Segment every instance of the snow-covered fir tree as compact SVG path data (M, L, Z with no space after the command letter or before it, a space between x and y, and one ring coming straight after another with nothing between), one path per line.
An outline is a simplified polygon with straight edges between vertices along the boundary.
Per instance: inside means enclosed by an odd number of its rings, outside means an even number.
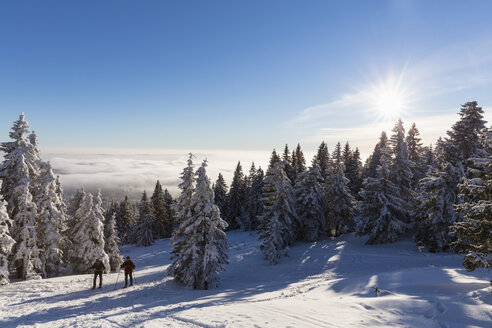
M166 238L170 237L172 230L172 226L169 221L169 216L167 212L167 208L163 190L159 180L157 180L154 191L151 197L151 201L152 213L154 217L154 227L153 234L156 239L161 238Z
M151 214L145 214L139 221L139 223L137 227L137 245L146 247L152 245L154 241L153 232L154 220Z
M168 214L168 226L167 230L171 232L171 236L173 231L175 222L174 217L174 211L172 208L174 202L173 198L167 189L164 189L164 198L165 202L166 210Z
M293 158L293 165L295 172L295 174L296 180L299 175L307 170L306 167L306 161L303 152L302 152L300 144L298 142L298 144L295 150L294 150L292 158Z
M221 213L221 215L225 215L227 211L227 198L228 188L225 180L222 174L220 172L216 181L213 188L214 190L214 202L218 207Z
M6 202L0 197L0 286L10 283L9 276L9 265L8 260L15 242L13 238L10 235L10 228L13 222L9 217L6 208Z
M320 171L319 164L315 158L311 167L305 172L299 174L295 187L295 197L297 202L296 206L297 210L299 223L298 232L299 239L307 241L314 241L318 240L320 235L324 229L325 223L325 213L326 203L323 185L324 181Z
M330 158L328 149L327 144L323 141L318 148L316 156L316 159L318 162L323 179L327 179L329 174L330 166Z
M401 204L405 206L402 210L405 211L406 222L410 223L411 208L415 205L414 193L411 188L412 184L412 170L414 163L409 160L409 155L407 145L405 139L405 132L402 120L399 119L392 130L393 134L390 139L390 144L392 149L393 157L390 169L390 176L392 181L399 189L400 196L405 202Z
M264 224L260 238L262 242L261 248L267 260L270 264L276 264L281 255L285 255L289 247L296 239L295 233L298 222L298 216L296 210L296 203L293 187L284 170L285 163L280 161L268 170L264 183L263 202L264 200L264 211L261 220Z
M405 209L408 206L400 196L398 187L391 181L389 168L391 159L389 146L374 149L379 152L379 164L376 170L376 177L367 177L364 181L364 185L361 193L360 211L361 221L357 228L359 235L370 235L367 244L378 244L391 242L395 242L402 233L406 231L408 225L406 222L407 217ZM381 136L380 140L386 139L384 131Z
M425 178L421 179L418 188L417 209L415 214L417 221L418 232L415 238L417 242L421 243L427 247L430 252L437 252L449 250L449 244L454 240L450 230L451 226L457 219L454 207L457 199L456 187L461 178L460 170L455 167L448 162L444 162L440 168L430 168Z
M193 158L195 157L190 153L187 161L187 165L184 169L180 177L182 181L177 187L182 190L173 207L175 215L175 221L176 225L171 238L171 243L173 247L171 259L175 261L167 268L167 273L175 278L179 281L183 282L190 262L190 250L188 242L188 233L187 229L193 216L191 204L194 191L195 180Z
M153 233L155 225L155 220L153 216L151 203L148 200L146 192L144 190L139 206L139 211L140 215L137 227L136 228L136 236L137 234L136 242L138 246L148 246L152 245L154 241L154 237Z
M37 226L38 244L41 251L41 257L44 277L49 277L57 275L64 271L64 258L62 249L64 248L65 243L63 235L66 229L66 216L63 210L64 206L63 201L60 197L58 189L60 187L49 162L40 164L39 191L37 199Z
M381 149L385 149L388 145L388 141L387 136L384 130L381 134L379 141L376 145L373 152L366 160L364 168L364 173L363 175L365 178L370 177L376 177L378 173L377 174L377 169L380 164Z
M344 166L342 160L341 147L340 142L338 142L332 156L332 166L328 177L325 181L326 217L327 222L325 226L329 234L333 236L337 236L349 232L354 231L355 228L353 223L354 207L355 200L348 187L349 180L344 175Z
M408 159L414 164L411 168L412 174L412 188L416 190L418 183L425 175L427 171L427 166L425 162L424 152L424 148L422 147L421 138L419 138L420 133L415 123L412 123L412 127L408 130L406 140L408 151Z
M284 148L284 151L282 155L282 160L284 161L285 165L285 171L290 181L294 184L296 179L296 172L293 161L294 159L291 155L287 143Z
M11 235L17 243L14 246L12 258L9 264L11 268L11 272L15 272L19 278L28 279L39 278L42 271L42 262L39 257L40 253L37 244L37 232L35 227L37 214L37 210L36 205L33 201L31 190L36 190L32 187L39 174L39 155L36 149L31 143L27 136L29 124L24 120L24 116L22 113L18 121L14 122L10 136L13 141L2 143L0 148L4 153L5 159L0 167L0 176L3 182L2 187L2 194L7 202L7 210L13 222L11 229Z
M261 168L256 169L254 163L252 163L249 174L249 178L251 181L250 186L247 188L245 200L245 207L247 211L248 218L248 222L249 226L247 230L258 230L259 222L258 218L261 214L263 210L262 194L264 174Z
M269 162L269 168L274 166L274 165L280 161L280 158L275 149L273 149L273 150L270 157Z
M465 202L456 206L457 211L464 216L464 221L455 223L453 230L457 235L457 240L453 245L455 251L466 254L464 260L463 264L467 271L472 271L478 268L492 268L492 128L484 130L481 142L483 150L481 156L472 159L469 170L469 177L460 186Z
M70 263L74 273L87 273L91 271L90 268L97 258L102 260L107 271L110 271L109 257L105 251L104 230L104 226L101 220L101 215L95 211L93 196L89 193L85 193L83 190L79 190L80 201L78 201L78 208L76 208L73 219L74 225L70 232L70 237L72 244L72 248L70 251Z
M108 255L109 259L110 269L112 271L117 271L120 267L123 262L123 258L120 254L119 245L120 241L118 235L116 225L116 214L114 211L112 215L107 221L107 234L105 240L105 251Z
M234 174L233 179L227 199L227 211L226 216L228 224L229 224L228 229L232 230L237 229L244 225L240 222L244 212L245 188L246 189L244 176L240 162L238 162Z
M121 242L124 244L127 244L132 242L134 238L133 230L132 229L136 223L136 212L133 206L126 195L125 198L120 204L119 211L120 215L117 219L117 228Z
M217 207L213 202L213 191L206 173L206 160L196 172L196 189L192 199L192 208L193 216L191 220L189 243L190 247L194 244L198 246L196 252L198 256L194 261L197 262L189 267L196 267L197 271L183 282L189 286L200 289L206 289L217 286L219 282L219 273L224 270L224 265L228 263L228 258L227 254L228 246L228 240L224 231L228 224L220 217L220 212Z
M444 150L445 160L455 166L471 157L475 152L479 144L479 134L485 127L486 122L483 118L483 111L481 107L480 108L475 100L462 105L459 113L460 119L452 126L451 130L447 132L448 136L445 141L444 146Z

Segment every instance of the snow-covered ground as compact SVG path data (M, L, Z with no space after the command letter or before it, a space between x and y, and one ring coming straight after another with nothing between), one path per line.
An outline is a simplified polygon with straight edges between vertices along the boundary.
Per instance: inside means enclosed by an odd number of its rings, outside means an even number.
M270 266L264 261L255 236L244 232L228 233L230 240L229 264L223 273L221 287L211 290L194 290L183 287L165 275L171 248L167 239L157 241L155 245L146 248L124 247L121 254L131 256L137 266L135 287L124 289L121 274L115 291L116 273L104 276L104 287L100 290L91 291L92 275L77 275L34 281L16 282L0 288L0 327L255 327L442 327L492 327L492 291L490 287L491 272L482 269L468 274L461 266L462 257L454 254L438 254L420 253L410 240L388 245L364 246L364 238L348 236L311 243L300 243L291 249L289 257L282 258L278 265ZM374 286L381 290L380 296L375 297Z

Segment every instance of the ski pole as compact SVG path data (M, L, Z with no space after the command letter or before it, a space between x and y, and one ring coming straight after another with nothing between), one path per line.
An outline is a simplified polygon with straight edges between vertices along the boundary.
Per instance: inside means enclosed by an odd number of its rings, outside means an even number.
M117 284L120 272L120 269L118 269L117 276L117 278L114 285L114 289L113 290L117 289L116 288L116 284Z
M136 280L135 271L133 271L133 280L134 284L136 284Z

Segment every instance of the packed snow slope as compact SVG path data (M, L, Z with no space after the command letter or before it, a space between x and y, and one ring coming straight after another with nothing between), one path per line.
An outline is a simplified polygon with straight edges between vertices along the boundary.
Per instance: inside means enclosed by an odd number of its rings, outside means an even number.
M228 234L230 241L229 264L221 276L222 282L219 288L210 290L192 290L174 282L164 271L170 263L170 247L168 239L159 240L152 246L144 248L123 246L122 254L131 256L137 267L135 286L122 290L123 281L120 273L116 291L113 288L118 274L105 275L103 289L91 290L92 275L75 275L35 281L16 282L0 288L0 327L246 327L470 327L492 327L492 291L489 281L492 273L483 269L468 274L461 266L462 257L454 254L438 254L420 253L410 240L386 245L364 246L365 239L351 235L312 243L299 243L290 249L289 257L282 258L277 266L268 265L263 259L256 236L249 233L233 232ZM378 297L373 290L376 285L381 292Z

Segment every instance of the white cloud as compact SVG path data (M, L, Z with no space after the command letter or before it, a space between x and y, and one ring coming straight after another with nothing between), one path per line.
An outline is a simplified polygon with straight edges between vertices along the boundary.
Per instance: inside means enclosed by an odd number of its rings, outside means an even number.
M122 197L126 194L133 199L138 199L144 190L151 194L158 178L165 189L166 188L175 196L178 192L177 187L181 171L186 164L187 155L190 151L180 150L159 150L151 149L147 150L135 149L75 149L48 148L42 150L42 158L50 161L56 173L60 175L65 191L72 192L77 188L83 188L90 191L101 189L104 195L108 197ZM238 160L240 160L245 173L247 173L252 161L265 168L269 158L269 152L259 151L238 151L196 150L191 152L196 156L194 163L199 166L206 157L208 161L207 173L212 182L216 180L218 173L221 172L229 184Z

